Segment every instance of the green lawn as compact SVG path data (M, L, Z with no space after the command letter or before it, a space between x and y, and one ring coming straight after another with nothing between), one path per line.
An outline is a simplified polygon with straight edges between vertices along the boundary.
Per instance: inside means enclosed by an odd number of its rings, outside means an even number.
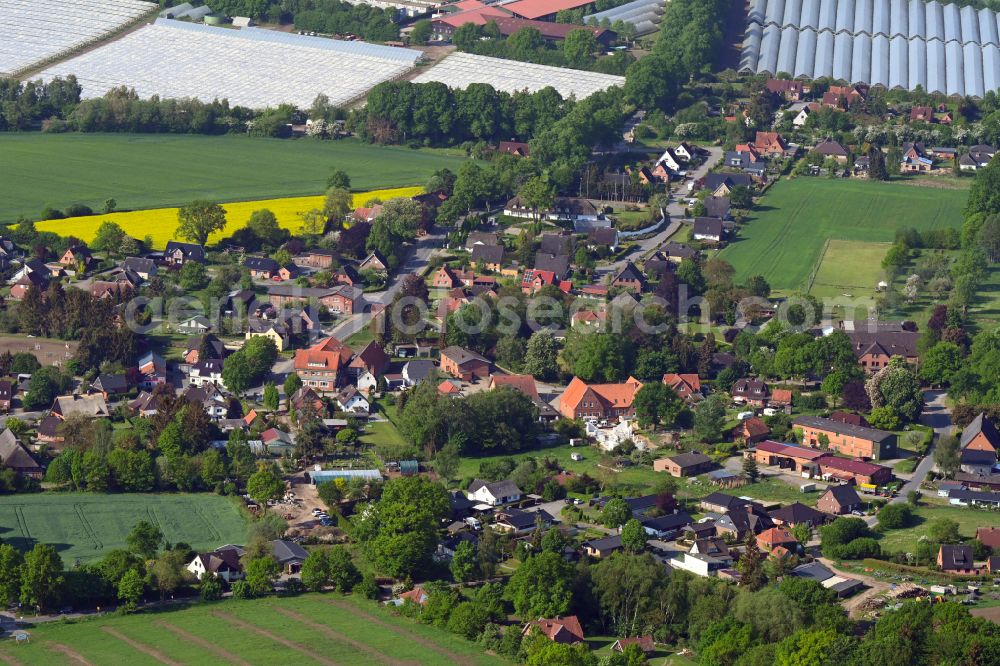
M826 246L808 292L819 298L840 296L849 293L852 297L873 296L878 282L884 279L885 275L880 263L891 244L830 239Z
M745 496L769 502L779 502L786 504L797 502L814 507L825 488L823 484L817 484L817 492L804 493L798 488L775 478L768 478L736 488L720 490L720 492L737 496ZM803 478L803 484L809 481ZM714 486L709 486L711 490L715 490Z
M884 552L913 552L920 537L926 535L929 522L937 518L946 518L958 522L960 535L967 539L974 538L977 527L1000 526L1000 514L968 507L922 505L915 510L916 519L913 525L907 528L886 531L879 540Z
M0 648L0 660L26 665L64 663L115 664L282 664L295 662L347 666L377 664L423 664L450 663L477 666L507 664L503 659L483 653L476 645L447 632L400 617L370 602L351 597L307 595L299 597L201 604L187 609L105 617L73 623L52 623L29 628L30 644L16 646L8 639Z
M944 227L959 227L962 222L961 210L967 200L967 191L958 189L926 188L895 183L890 184L858 180L801 177L776 183L760 201L740 230L738 239L722 251L721 256L734 265L739 280L755 274L763 275L775 290L785 292L804 290L828 239L874 242L892 242L897 229L909 226L922 230ZM855 258L844 270L870 270Z
M107 198L115 198L120 210L182 205L200 197L218 201L232 201L322 194L330 171L339 168L349 173L354 190L361 190L425 184L432 172L446 166L456 172L462 158L438 152L369 145L356 140L331 141L262 139L237 136L53 134L33 133L0 133L0 223L12 221L19 215L36 216L46 205L62 209L73 203L83 203L99 211Z
M186 542L196 549L214 548L227 543L241 543L245 538L245 518L231 499L211 494L128 494L112 495L47 492L0 497L0 539L20 549L30 549L36 543L53 544L68 567L77 559L84 561L97 559L110 550L125 547L125 538L137 521L146 520L158 525L169 543Z

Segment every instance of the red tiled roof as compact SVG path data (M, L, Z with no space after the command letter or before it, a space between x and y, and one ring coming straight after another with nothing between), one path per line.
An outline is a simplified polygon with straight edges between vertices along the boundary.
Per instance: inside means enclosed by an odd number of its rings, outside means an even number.
M881 470L886 468L880 465L859 460L841 458L827 454L815 461L822 467L827 467L859 475L869 476L877 473Z
M769 440L766 440L757 444L756 449L781 455L809 460L816 460L828 455L827 453L798 446Z
M551 640L563 643L572 643L584 641L584 633L576 615L563 617L557 617L553 619L540 619L527 624L524 631L526 634L532 627L537 627L547 637Z
M529 19L535 19L554 14L562 10L572 10L592 4L595 0L518 0L503 6L518 16Z
M524 394L533 399L538 400L539 396L534 377L527 374L514 374L510 375L491 375L491 383L490 388L495 389L503 386L507 386L516 390Z

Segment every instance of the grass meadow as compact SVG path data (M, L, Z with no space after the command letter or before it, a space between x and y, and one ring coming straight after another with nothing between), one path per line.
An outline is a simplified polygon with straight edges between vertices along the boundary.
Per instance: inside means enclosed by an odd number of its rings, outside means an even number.
M483 653L479 647L443 630L419 624L361 599L330 594L202 604L184 609L142 613L129 616L108 616L69 623L51 623L27 629L31 643L18 645L9 640L0 646L0 661L31 666L35 664L165 664L212 665L222 663L245 665L258 664L318 663L327 666L366 666L372 664L456 664L460 666L491 666L509 663L501 658Z
M355 190L424 185L434 171L446 167L456 172L463 159L452 152L374 146L352 139L336 141L263 139L235 136L96 134L48 134L35 132L0 134L0 223L12 222L19 216L35 217L46 205L61 209L76 202L100 211L108 198L115 198L120 209L126 210L179 206L196 199L234 201L322 194L329 173L336 168L348 172Z
M37 542L54 545L67 566L72 566L75 560L87 561L97 559L110 550L125 547L126 537L137 521L146 520L159 526L168 542L187 542L195 549L207 549L230 543L240 543L245 540L246 522L240 510L231 499L211 494L130 494L112 495L47 492L0 497L0 540L23 550L31 549Z
M785 294L806 289L828 239L872 243L891 243L898 228L911 227L921 230L960 226L968 191L961 189L926 188L896 183L883 183L860 180L800 177L781 181L770 188L740 230L738 239L721 252L721 256L735 267L738 280L756 274L764 275L775 291ZM845 256L851 262L840 268L819 266L824 279L836 284L846 275L870 281L872 247L864 258Z
M878 282L884 279L885 273L881 266L881 261L891 244L887 243L831 239L826 244L808 292L819 298L841 296L849 293L851 297L873 296Z
M36 223L38 231L51 231L63 236L71 235L90 243L102 222L109 221L117 223L128 235L141 240L147 235L151 237L153 249L163 249L168 241L176 238L175 231L178 224L178 208L160 208L51 220ZM222 231L213 233L209 238L209 244L215 243L246 225L254 211L266 208L274 212L280 226L296 234L302 229L302 214L313 209L322 208L325 196L314 196L248 201L223 204L227 219L227 226ZM367 191L353 194L353 206L358 207L374 197L384 201L396 197L411 197L423 191L421 187L399 188Z
M959 534L965 539L975 538L977 527L1000 526L1000 514L970 507L960 507L924 504L914 510L915 519L912 525L904 529L887 530L882 534L879 541L884 552L914 552L920 537L926 535L929 521L939 518L944 518L956 521L959 525Z

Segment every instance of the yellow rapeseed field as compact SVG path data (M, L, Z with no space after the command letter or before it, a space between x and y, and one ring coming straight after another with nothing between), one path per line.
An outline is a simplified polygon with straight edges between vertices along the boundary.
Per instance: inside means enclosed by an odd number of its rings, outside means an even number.
M91 241L101 223L105 221L115 222L129 235L140 240L148 236L152 237L153 249L163 249L169 240L175 239L175 232L178 222L177 214L178 208L160 208L44 221L36 223L37 230L54 232L62 236L73 236L87 242ZM209 237L209 244L215 243L246 225L253 212L265 208L271 210L277 218L280 226L298 234L302 227L301 214L313 209L323 207L324 196L310 196L228 203L222 204L227 214L227 227ZM411 197L424 191L420 186L353 193L353 203L356 208L374 197L383 201L399 197Z

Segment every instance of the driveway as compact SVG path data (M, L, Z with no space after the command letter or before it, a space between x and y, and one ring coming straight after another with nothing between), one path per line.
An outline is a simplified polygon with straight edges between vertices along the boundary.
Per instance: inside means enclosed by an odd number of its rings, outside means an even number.
M952 433L951 414L946 405L947 392L943 391L926 391L924 395L925 403L924 409L920 416L920 423L935 429L935 439ZM911 478L903 486L898 496L892 499L891 503L906 502L906 496L910 491L919 490L920 486L934 466L933 454L935 443L932 442L925 456L918 464Z

